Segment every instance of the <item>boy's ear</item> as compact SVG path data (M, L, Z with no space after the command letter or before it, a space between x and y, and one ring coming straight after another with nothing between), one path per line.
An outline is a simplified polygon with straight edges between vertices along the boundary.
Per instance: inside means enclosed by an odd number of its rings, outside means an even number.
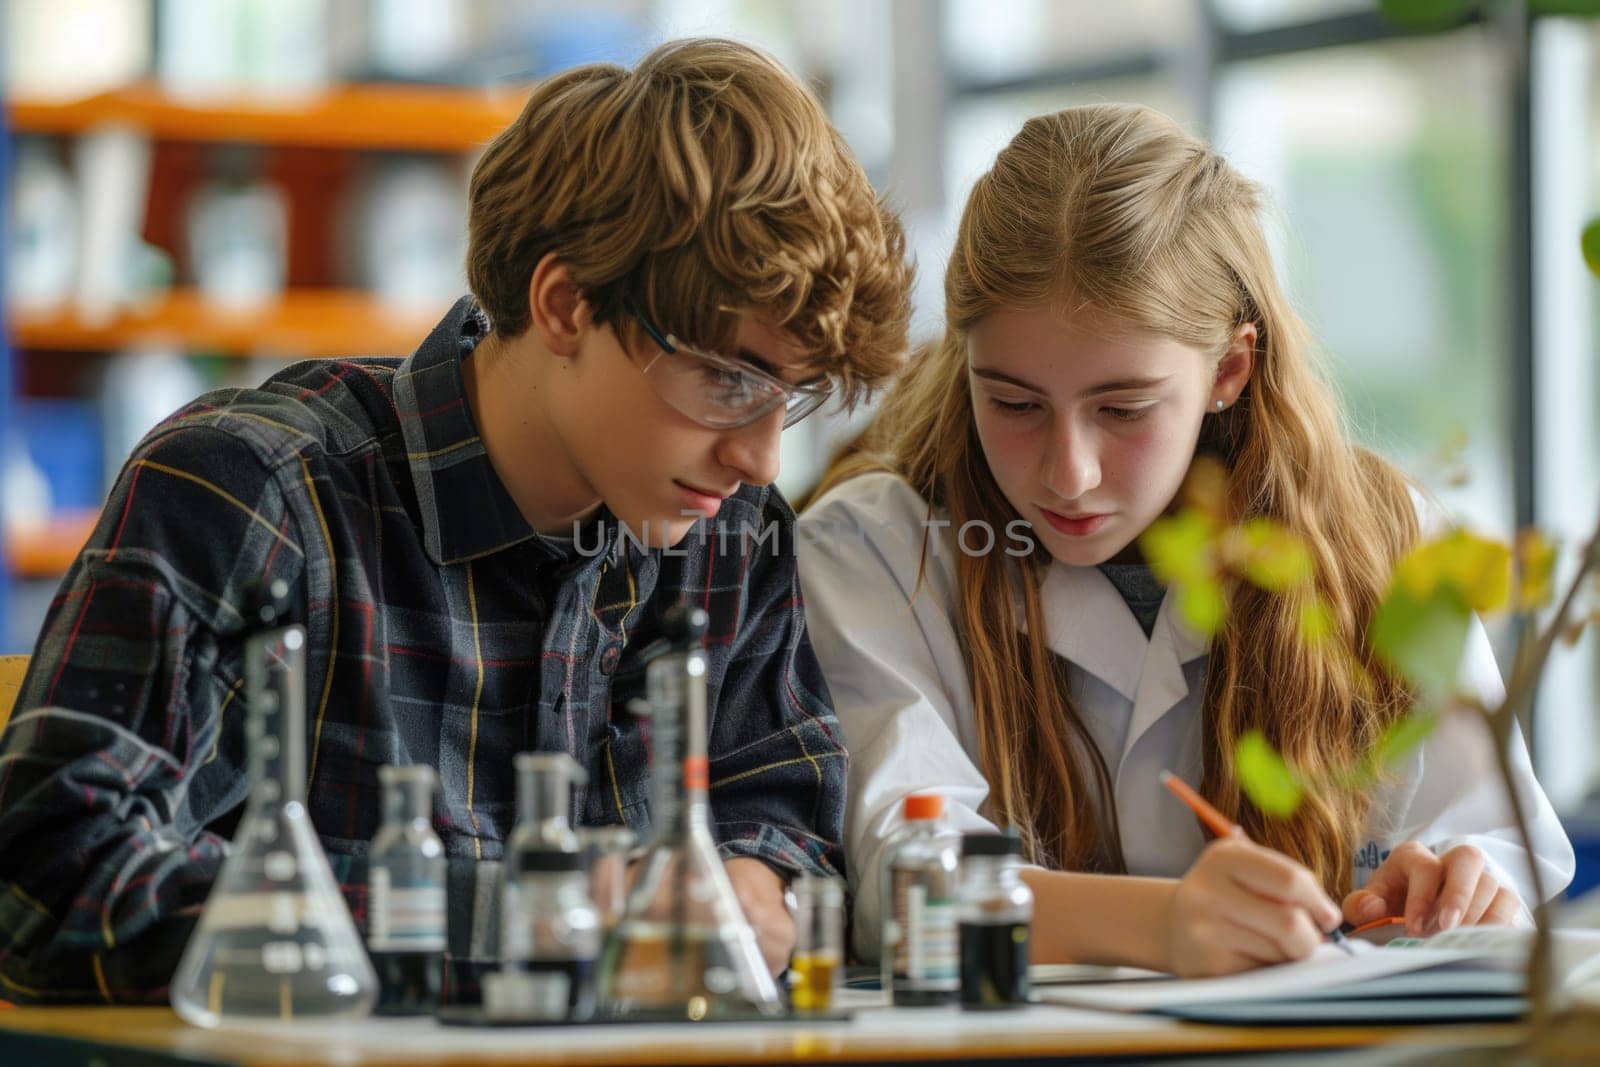
M570 358L576 354L584 331L593 325L590 310L568 268L554 253L547 253L535 267L529 282L529 306L532 328L548 350L561 358Z
M1219 400L1226 406L1232 406L1247 385L1254 366L1254 357L1258 334L1255 323L1245 322L1238 327L1217 365L1216 376L1212 394L1214 401Z

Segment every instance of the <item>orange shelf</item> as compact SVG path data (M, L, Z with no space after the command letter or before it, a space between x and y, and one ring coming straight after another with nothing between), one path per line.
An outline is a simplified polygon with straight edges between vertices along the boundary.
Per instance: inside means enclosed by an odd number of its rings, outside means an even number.
M99 517L98 510L57 516L41 527L19 529L8 527L5 546L7 562L13 575L25 578L55 578L65 573L90 536Z
M399 311L358 290L314 289L290 291L276 303L258 309L238 310L210 303L193 290L175 290L150 309L125 311L104 322L86 322L73 309L44 313L14 310L6 324L13 346L24 349L92 351L117 349L138 344L172 344L186 350L242 355L283 355L293 357L337 357L359 355L407 355L416 348L449 305Z
M354 85L337 88L313 97L282 100L244 97L192 100L172 97L155 86L141 85L71 101L12 100L6 118L12 130L27 133L76 134L100 125L119 123L141 128L157 139L211 142L244 142L294 146L443 151L465 151L484 146L520 113L527 90L477 90L417 85Z

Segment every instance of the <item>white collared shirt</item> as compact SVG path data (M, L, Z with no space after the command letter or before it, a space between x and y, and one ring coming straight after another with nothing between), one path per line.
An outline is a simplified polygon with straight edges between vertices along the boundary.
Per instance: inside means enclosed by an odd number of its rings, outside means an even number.
M810 633L840 721L851 760L846 825L848 873L855 893L854 946L861 957L875 959L880 938L880 879L886 843L900 824L900 805L907 795L934 791L946 796L946 823L959 832L995 829L984 813L988 787L981 770L971 685L961 656L955 565L958 540L946 522L931 530L922 587L916 588L929 516L925 501L899 477L881 473L857 477L826 494L800 519L800 568ZM1148 638L1112 583L1097 568L1052 563L1041 586L1041 606L1051 648L1068 662L1071 692L1110 774L1124 857L1130 874L1178 877L1190 867L1206 843L1195 817L1158 784L1163 768L1197 784L1202 773L1201 706L1208 645L1177 616L1175 597L1167 596ZM1491 873L1527 901L1532 895L1525 857L1500 790L1489 735L1480 722L1458 715L1444 721L1375 799L1355 860L1358 887L1396 844L1415 838L1438 852L1468 842L1487 853ZM1570 882L1575 863L1571 845L1535 779L1520 733L1513 738L1513 761L1530 808L1544 888L1552 895ZM1487 635L1475 620L1462 670L1465 683L1487 701L1498 701L1503 689Z

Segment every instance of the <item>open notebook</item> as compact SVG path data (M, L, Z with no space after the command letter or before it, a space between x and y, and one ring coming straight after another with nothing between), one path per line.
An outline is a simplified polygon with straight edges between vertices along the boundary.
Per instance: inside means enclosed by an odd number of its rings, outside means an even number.
M1227 1023L1365 1023L1518 1018L1525 1012L1523 968L1533 935L1531 931L1484 927L1457 929L1423 941L1380 947L1355 941L1350 952L1328 943L1306 960L1220 978L1189 980L1176 979L1073 984L1043 987L1035 992L1038 1001L1107 1010L1157 1012L1186 1018ZM1600 999L1600 930L1557 930L1554 937L1556 978L1567 995Z

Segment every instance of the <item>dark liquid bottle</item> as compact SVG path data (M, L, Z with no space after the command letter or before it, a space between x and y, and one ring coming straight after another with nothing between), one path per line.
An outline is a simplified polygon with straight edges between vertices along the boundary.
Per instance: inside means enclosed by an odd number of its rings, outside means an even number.
M566 753L519 753L515 758L519 819L511 840L502 891L501 924L502 973L485 979L484 1004L490 1016L531 1021L586 1020L595 1013L593 967L600 950L602 929L598 910L590 894L587 861L570 826L571 784L588 780L583 768Z
M960 936L960 1000L964 1009L984 1010L1021 1008L1029 999L1028 964L1033 895L1018 873L1020 842L1014 833L966 834L963 843L964 880L957 906Z
M378 771L384 792L385 817L369 852L368 885L369 889L368 950L381 985L376 1013L382 1015L434 1014L440 1004L445 942L445 863L442 844L431 826L431 797L436 778L430 766L385 766Z
M511 1019L584 1021L595 1013L594 965L602 944L599 914L589 894L584 858L580 853L553 851L523 851L515 857L518 870L508 872L502 912L502 973L485 979L484 1005L491 1016Z
M368 952L380 981L380 997L374 1012L381 1015L407 1015L430 1014L436 1011L440 1002L443 971L442 953L435 951L379 951Z
M960 924L961 979L961 1002L963 1007L976 1009L1018 1007L1026 1003L1029 995L1028 970L1029 928L1026 923L964 923Z
M566 1019L578 1022L592 1018L595 1012L594 972L595 960L591 958L576 959L544 959L508 965L506 969L520 971L520 1015L525 1018L540 1020Z

